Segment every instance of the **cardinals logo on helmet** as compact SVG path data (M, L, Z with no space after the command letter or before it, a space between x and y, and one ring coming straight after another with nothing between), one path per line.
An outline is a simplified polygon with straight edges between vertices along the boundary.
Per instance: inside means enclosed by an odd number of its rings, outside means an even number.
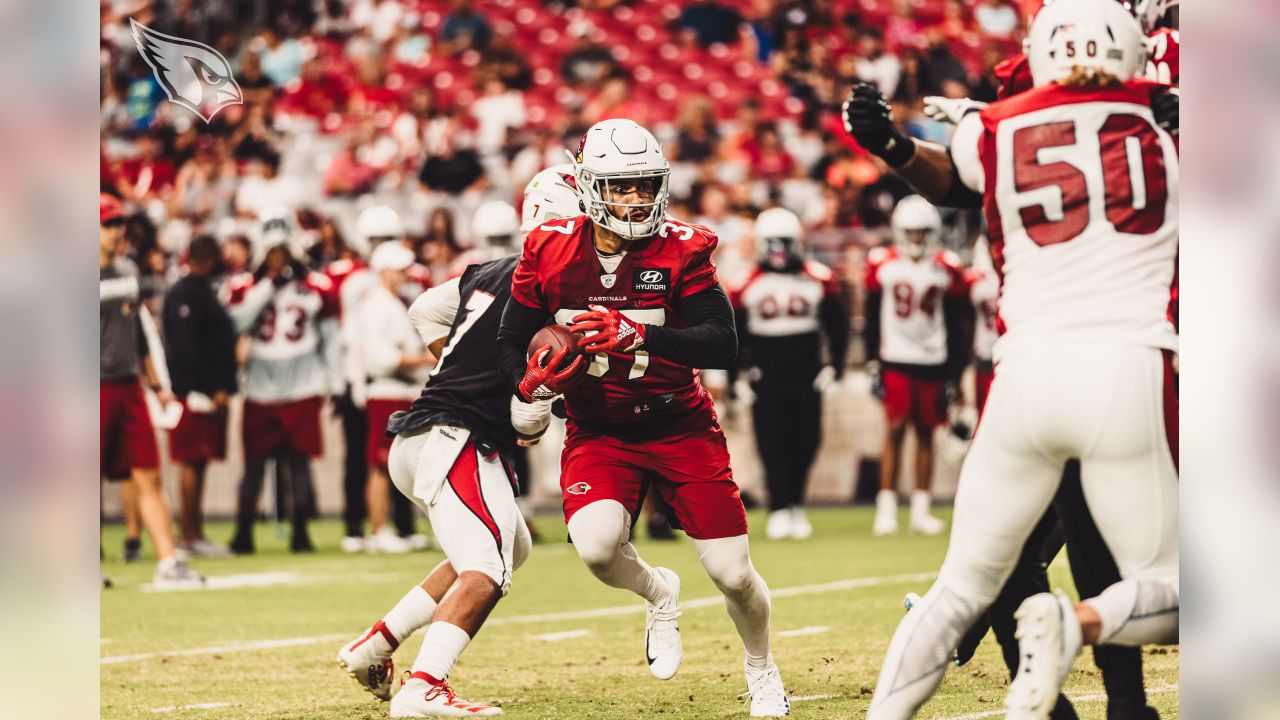
M171 101L193 112L207 123L222 109L228 106L242 104L242 93L232 74L229 63L221 53L209 46L193 41L161 33L131 19L134 40L143 58L153 71L155 77Z

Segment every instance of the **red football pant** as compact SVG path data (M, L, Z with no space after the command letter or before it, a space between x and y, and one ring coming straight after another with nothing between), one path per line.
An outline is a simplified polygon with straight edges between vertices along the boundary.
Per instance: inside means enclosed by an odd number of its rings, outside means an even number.
M590 432L570 421L562 461L561 484L566 523L582 507L600 500L615 500L634 514L638 512L643 487L648 480L672 508L681 529L694 539L714 539L747 534L747 522L738 487L733 480L725 438L718 424L690 435L642 441L626 441L607 435Z
M159 467L159 455L154 431L138 377L100 382L100 473L109 479L120 480L129 478L133 469L155 469Z
M183 401L184 411L180 418L178 425L169 431L170 455L174 463L187 464L225 459L226 453L228 414L224 411L209 413L197 413L190 410Z
M947 418L942 403L945 382L940 379L924 379L893 368L885 368L882 373L882 381L884 389L884 407L890 423L907 420L916 425L934 427L943 425Z
M314 458L322 454L322 442L320 420L322 398L316 396L298 400L272 403L261 403L250 400L244 402L243 441L246 458L263 458L281 451L291 451L301 456Z

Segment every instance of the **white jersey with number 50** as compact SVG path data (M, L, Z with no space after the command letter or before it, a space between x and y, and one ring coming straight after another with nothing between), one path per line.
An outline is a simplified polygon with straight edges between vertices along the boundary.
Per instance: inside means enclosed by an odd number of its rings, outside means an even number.
M998 102L963 118L953 137L951 154L964 184L983 195L993 253L1004 274L998 311L1005 330L994 350L996 360L1012 346L1029 341L1059 340L1121 342L1176 350L1176 333L1167 314L1177 255L1179 178L1175 143L1153 121L1149 100L1155 83L1135 79L1117 86L1077 88L1048 84Z

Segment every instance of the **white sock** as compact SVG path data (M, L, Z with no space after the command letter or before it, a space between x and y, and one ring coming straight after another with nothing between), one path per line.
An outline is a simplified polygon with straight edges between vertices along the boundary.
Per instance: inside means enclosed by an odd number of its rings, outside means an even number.
M399 643L403 643L412 634L429 623L437 606L436 601L420 585L414 587L384 616L383 621Z
M756 669L765 669L774 663L770 652L757 656L747 652L746 655L746 665L751 668Z
M439 621L433 623L427 628L421 649L413 665L413 672L422 672L438 680L443 680L447 678L457 660L472 638L462 629L449 623Z

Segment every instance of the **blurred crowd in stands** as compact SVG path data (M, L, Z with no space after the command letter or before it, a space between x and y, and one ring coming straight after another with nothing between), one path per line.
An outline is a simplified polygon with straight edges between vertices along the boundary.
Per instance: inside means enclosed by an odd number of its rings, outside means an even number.
M375 0L102 0L101 186L124 201L129 211L125 249L143 275L144 292L159 294L174 280L190 238L209 232L221 242L231 272L248 266L258 213L271 206L295 209L314 267L363 251L353 239L353 220L363 207L386 203L399 211L434 282L445 280L452 260L462 252L474 211L484 200L501 199L519 206L521 188L539 169L564 161L586 128L600 119L626 116L652 128L672 161L672 215L710 226L721 236L719 264L728 283L753 264L752 221L761 208L778 203L798 213L809 227L811 252L856 284L862 251L885 237L888 212L907 189L839 129L838 108L854 78L872 79L892 98L898 119L917 137L945 141L948 129L919 112L925 95L993 99L992 66L1019 48L1024 9L1004 0L726 0L707 2L584 0L580 2ZM208 123L169 101L133 42L129 19L168 34L208 43L228 57L244 101L225 108ZM948 218L951 246L963 250L978 226L972 217Z

